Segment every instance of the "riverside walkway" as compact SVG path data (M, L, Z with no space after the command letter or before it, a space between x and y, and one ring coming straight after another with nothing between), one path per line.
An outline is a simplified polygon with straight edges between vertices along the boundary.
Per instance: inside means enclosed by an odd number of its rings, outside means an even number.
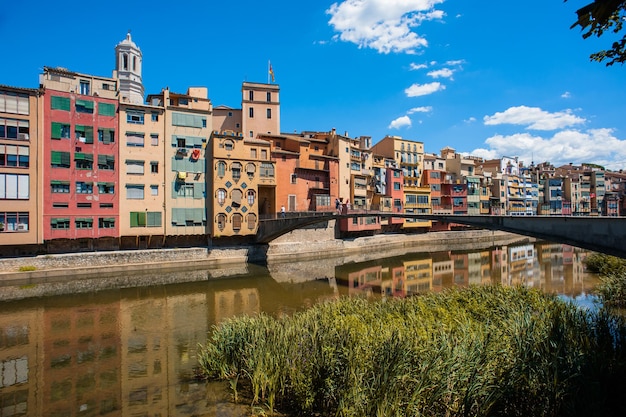
M257 242L266 243L290 231L327 221L345 218L363 217L398 218L428 220L446 223L461 224L489 230L499 230L550 241L567 244L578 247L619 257L626 258L626 218L622 217L531 216L457 215L415 214L368 211L355 211L342 214L331 212L317 212L287 213L285 217L280 217L261 220L257 234Z

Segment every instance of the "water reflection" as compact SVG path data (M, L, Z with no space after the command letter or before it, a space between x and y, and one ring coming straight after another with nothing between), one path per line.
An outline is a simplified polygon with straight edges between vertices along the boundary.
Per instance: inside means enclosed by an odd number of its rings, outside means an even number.
M264 312L275 315L290 314L325 299L346 295L365 295L375 297L403 297L417 293L442 290L447 287L495 283L532 286L574 298L591 291L595 279L585 273L582 262L587 253L564 245L546 244L518 244L468 251L405 254L379 260L354 261L318 260L310 264L292 262L265 268L252 265L237 268L230 276L226 271L180 271L151 276L139 275L125 278L127 282L144 283L151 280L161 285L100 290L102 283L94 284L98 291L84 291L79 294L27 298L34 288L0 288L0 292L15 296L15 300L0 304L0 416L44 415L49 416L140 416L244 415L246 408L236 408L222 385L206 384L194 378L196 344L204 342L212 326L231 316ZM119 282L119 277L112 277L113 282ZM180 284L164 284L182 280ZM65 289L72 290L72 282ZM28 295L16 296L21 291Z

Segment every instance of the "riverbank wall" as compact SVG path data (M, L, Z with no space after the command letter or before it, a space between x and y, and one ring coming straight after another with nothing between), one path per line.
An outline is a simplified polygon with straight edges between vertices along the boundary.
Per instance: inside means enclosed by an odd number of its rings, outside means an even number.
M350 256L355 262L359 259L373 259L411 252L431 252L443 250L461 250L483 244L495 245L530 239L505 232L481 230L438 232L419 234L388 234L348 239L336 239L334 235L334 223L330 222L324 226L294 231L275 240L268 245L248 245L225 247L220 246L104 252L87 252L0 259L0 286L15 285L27 285L104 277L129 273L148 273L152 271L171 271L175 270L221 268L232 266L239 267L248 263L261 263L269 266L311 260L325 260L314 264L322 267L321 276ZM284 278L293 280L293 276Z

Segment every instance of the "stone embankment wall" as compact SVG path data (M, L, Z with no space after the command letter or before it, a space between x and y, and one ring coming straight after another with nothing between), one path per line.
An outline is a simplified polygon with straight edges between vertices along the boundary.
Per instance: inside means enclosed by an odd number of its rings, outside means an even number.
M397 251L410 252L425 252L450 249L452 247L456 250L469 249L477 244L501 244L525 238L507 233L479 230L456 232L441 232L422 234L392 234L341 240L334 237L334 221L325 227L296 230L275 240L267 246L257 245L230 247L209 247L99 252L89 252L0 259L0 285L24 285L75 280L82 278L104 278L129 272L138 273L162 270L170 270L220 268L226 265L242 266L250 262L265 262L269 265L278 263L337 258L337 263L347 256L372 259L395 255Z

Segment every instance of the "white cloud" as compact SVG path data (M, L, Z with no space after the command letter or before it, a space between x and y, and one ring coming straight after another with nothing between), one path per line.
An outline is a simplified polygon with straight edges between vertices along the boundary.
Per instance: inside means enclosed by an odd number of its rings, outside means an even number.
M427 68L428 66L425 64L419 64L411 63L409 69L412 71L423 69Z
M415 97L427 95L431 94L438 91L443 90L447 87L438 82L431 82L433 83L421 84L414 84L409 87L405 90L405 94L409 97Z
M470 123L474 123L477 119L474 117L469 117L468 119L464 120L464 122L469 124Z
M421 107L417 107L413 108L408 111L407 110L407 114L421 113L428 113L432 111L432 107L430 106L423 106Z
M445 0L346 0L340 3L333 3L325 13L331 15L329 23L339 34L335 37L343 41L351 42L361 47L376 49L380 53L399 52L415 54L418 49L426 47L428 43L424 37L411 30L426 21L443 19L443 12L435 9L435 5Z
M465 60L448 60L450 61L446 61L445 65L452 66L459 66L465 63Z
M403 127L410 127L412 124L411 120L407 115L399 117L398 118L394 120L389 124L388 128L393 129L399 129Z
M442 68L442 69L431 71L427 73L427 75L433 78L448 78L452 79L452 77L454 73L454 71L448 68Z
M519 106L517 107L511 107L503 112L498 112L491 116L484 116L484 125L490 125L511 124L518 125L527 125L527 129L540 130L554 130L584 123L586 120L573 114L571 110L551 113L536 107Z
M626 140L621 140L615 137L613 129L590 129L586 131L568 130L557 132L551 136L545 137L528 133L521 133L509 135L495 135L484 141L488 148L481 148L473 150L469 154L489 159L495 159L504 156L516 156L527 165L533 162L538 163L547 161L556 166L572 163L577 164L593 162L610 169L617 170L625 168L626 162Z
M566 99L571 97L571 93L568 91L564 92L561 96L561 98L565 98Z

